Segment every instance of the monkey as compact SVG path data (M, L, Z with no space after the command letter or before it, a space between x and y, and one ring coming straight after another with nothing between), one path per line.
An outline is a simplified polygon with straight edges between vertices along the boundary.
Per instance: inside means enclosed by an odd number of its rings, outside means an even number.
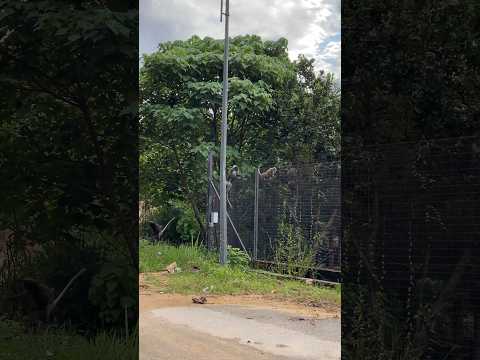
M33 279L27 278L17 280L17 283L22 291L21 293L10 297L10 299L21 298L28 299L33 306L31 315L37 315L39 320L47 323L49 322L53 311L59 302L76 279L87 270L83 268L72 277L56 298L54 289Z
M46 318L42 312L47 309L48 305L54 301L54 290L51 288L33 279L27 278L23 279L18 279L16 285L16 290L21 292L8 298L9 300L20 299L22 307L32 313L41 313L39 317L45 320Z
M237 179L240 175L239 173L239 169L237 165L233 165L230 171L229 178L233 180L233 179Z
M267 169L265 172L261 173L260 174L260 178L267 181L271 180L277 175L277 171L278 171L276 167L274 167Z
M314 176L318 177L317 178L321 176L322 172L321 174L321 164L320 164L313 166L313 172Z
M11 35L14 31L15 30L7 29L6 33L0 38L0 44L4 43Z
M315 234L315 241L313 247L314 253L316 253L318 258L321 263L331 261L331 253L337 251L340 244L338 236L337 236L332 233L332 227L337 219L338 209L335 209L331 215L327 223L323 224L318 218L313 224L313 230ZM330 235L334 235L333 238L334 239L330 240Z
M291 192L295 192L296 188L297 169L293 167L290 167L287 171L287 185Z
M286 180L287 186L285 190L290 193L287 202L288 209L291 219L297 221L297 211L299 199L297 185L297 169L290 165L287 169L286 176Z
M166 225L162 227L162 226L154 222L149 222L149 224L152 230L153 234L153 241L154 243L160 241L161 237L162 237L166 230L169 225L175 218L171 218Z
M229 193L232 188L234 181L236 181L240 177L239 173L239 169L237 165L233 165L231 169L227 178L226 185L226 191L228 195Z
M231 190L231 189L233 185L231 181L227 180L226 183L226 188L227 196Z

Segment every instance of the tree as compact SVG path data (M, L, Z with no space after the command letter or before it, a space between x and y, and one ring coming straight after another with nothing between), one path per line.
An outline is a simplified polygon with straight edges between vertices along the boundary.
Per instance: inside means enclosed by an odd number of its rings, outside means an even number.
M157 52L144 56L140 76L140 131L141 135L140 152L140 179L141 197L165 206L171 200L187 201L193 209L199 228L204 229L202 211L206 186L206 157L210 150L216 151L220 143L221 99L222 94L223 42L208 37L203 39L194 36L186 41L177 41L160 44ZM288 42L282 38L276 41L265 41L254 35L234 37L231 41L228 122L228 161L240 166L244 173L251 171L258 165L274 162L298 161L299 148L304 153L302 161L312 161L327 153L334 154L338 149L339 95L331 75L316 74L313 68L313 62L303 57L297 62L290 61L287 50Z
M19 2L0 1L0 120L0 160L2 172L0 179L0 228L13 230L17 247L21 249L21 242L28 239L47 248L53 246L57 253L47 253L51 257L44 272L36 270L35 275L51 281L58 277L57 261L60 257L71 265L63 266L63 271L69 271L71 266L82 266L88 263L98 267L106 260L105 248L110 262L113 258L132 274L138 266L137 197L137 138L138 130L137 95L137 37L138 11L131 4L115 11L101 2L91 1L62 2L53 1ZM95 250L85 257L87 247ZM89 269L94 277L97 269ZM88 289L82 293L88 297Z

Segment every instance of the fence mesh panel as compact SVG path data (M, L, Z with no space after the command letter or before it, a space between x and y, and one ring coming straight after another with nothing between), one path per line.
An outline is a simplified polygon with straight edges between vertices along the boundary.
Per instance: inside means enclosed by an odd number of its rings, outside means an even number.
M228 222L228 243L234 247L245 248L252 257L261 262L268 263L274 266L284 263L296 263L296 265L314 269L340 271L340 234L341 230L340 193L340 162L326 162L314 164L276 168L274 176L251 175L233 181L229 194L227 207L230 218ZM214 196L213 211L218 212L219 206L218 195ZM215 241L218 245L219 228L217 223L215 229ZM219 193L216 185L215 193ZM254 226L257 220L258 226Z
M313 252L313 266L320 268L340 269L340 165L336 162L331 162L278 169L275 177L263 179L260 175L258 195L258 260L278 262L296 256L291 253L297 251L300 255L297 260L302 260L302 256L309 252Z
M436 283L439 289L432 287L432 293L448 287L455 296L444 299L441 321L455 329L454 334L448 334L444 328L436 326L435 342L432 346L432 359L449 352L453 359L472 359L474 339L480 334L480 282L478 261L480 253L478 243L480 232L480 152L475 150L480 142L479 138L454 138L417 143L392 144L367 148L343 162L344 234L343 269L345 273L343 279L346 287L356 284L365 289L369 288L367 265L381 275L382 287L386 292L395 294L395 299L407 307L422 300L415 289L422 284ZM342 311L348 316L357 312L357 300L342 298ZM416 320L406 315L402 322L414 324ZM470 260L464 262L463 255L470 254ZM364 257L359 256L358 248L362 249ZM459 273L462 264L467 267ZM452 282L453 275L459 276Z

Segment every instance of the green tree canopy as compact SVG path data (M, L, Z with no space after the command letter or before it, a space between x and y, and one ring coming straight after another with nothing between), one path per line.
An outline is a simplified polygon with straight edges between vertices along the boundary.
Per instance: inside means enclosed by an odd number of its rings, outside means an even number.
M173 201L186 201L192 206L198 226L202 227L203 219L201 212L206 186L206 159L209 150L218 151L220 140L221 106L223 73L223 41L207 37L203 39L194 36L186 41L177 41L160 44L157 52L143 56L143 65L140 72L140 124L141 128L140 157L141 197L160 205ZM338 151L339 106L340 96L332 75L314 72L313 61L302 56L293 63L288 56L288 41L283 38L276 41L265 41L254 35L231 38L231 53L229 63L228 162L238 164L245 174L263 164L289 162L311 162L326 156L335 156Z

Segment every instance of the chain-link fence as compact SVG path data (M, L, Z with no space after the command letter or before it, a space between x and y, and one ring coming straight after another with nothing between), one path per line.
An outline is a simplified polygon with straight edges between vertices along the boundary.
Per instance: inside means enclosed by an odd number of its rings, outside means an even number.
M401 322L413 327L417 320L413 318L423 307L415 308L416 304L434 302L436 307L442 306L442 311L431 317L431 323L446 324L456 331L450 334L446 332L447 327L435 325L430 336L436 341L431 350L441 354L450 353L453 359L472 359L475 339L480 339L480 281L478 261L480 253L478 243L480 232L480 138L466 137L414 143L391 144L365 148L350 154L343 154L343 234L344 244L342 258L343 280L346 287L358 286L366 291L375 291L370 273L377 274L382 288L407 310ZM342 311L353 318L359 307L357 299L342 297ZM480 345L475 346L480 355Z
M145 201L139 201L139 238L142 239L146 239L151 237L152 236L152 232L150 227L148 223L152 220L152 215L154 212L152 207Z
M274 167L267 169L259 169L252 175L234 178L230 178L231 187L228 193L228 245L245 249L256 263L277 271L304 274L320 271L340 272L341 235L340 210L340 162L325 162L300 166ZM207 211L208 219L215 217L219 210L219 188L213 180L210 187L211 195L211 212ZM214 223L211 235L211 244L218 244L219 234L218 223Z

